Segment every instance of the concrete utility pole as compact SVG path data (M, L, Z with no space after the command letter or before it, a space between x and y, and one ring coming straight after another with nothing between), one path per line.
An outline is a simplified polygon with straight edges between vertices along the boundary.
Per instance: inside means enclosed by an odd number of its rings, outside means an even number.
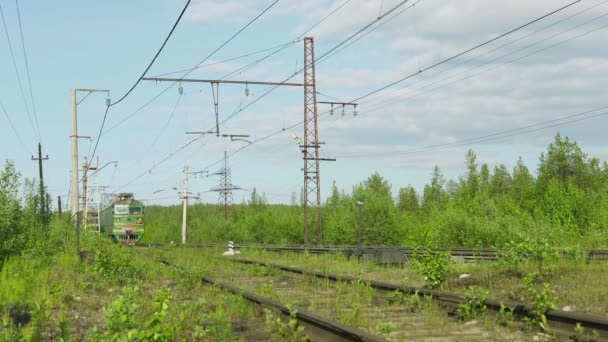
M184 190L181 196L183 203L183 209L182 232L182 244L185 244L187 239L187 215L188 199L190 198L199 199L199 196L190 196L188 190L188 170L189 168L186 164L184 167Z
M78 138L91 138L89 137L82 137L78 136L77 127L77 106L87 97L94 92L105 92L109 95L110 90L94 89L82 89L72 88L71 93L72 101L71 105L72 109L71 118L71 136L72 157L71 200L71 214L74 221L79 210L79 197L78 164ZM79 101L77 101L77 92L87 92L87 95ZM105 102L109 104L109 97Z
M62 214L62 209L61 196L57 196L58 204L58 211L60 217Z
M71 131L72 159L72 169L71 202L71 210L72 218L75 218L78 212L79 206L79 196L78 173L78 151L77 118L77 106L76 89L72 89L72 104L71 127Z
M44 221L42 222L45 224L47 223L45 217L46 212L45 201L44 185L43 178L43 168L42 164L43 160L49 160L48 155L43 159L41 149L41 145L42 144L38 143L38 158L31 157L32 160L37 160L39 165L39 188L40 198L39 202L40 206L40 214Z

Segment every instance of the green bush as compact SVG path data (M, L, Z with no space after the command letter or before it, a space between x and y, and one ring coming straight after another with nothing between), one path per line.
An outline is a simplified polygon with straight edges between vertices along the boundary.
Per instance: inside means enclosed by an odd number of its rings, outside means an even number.
M440 287L448 278L452 272L453 268L451 260L451 255L449 251L445 252L437 252L433 253L428 249L421 253L416 249L413 254L411 263L411 267L416 273L424 278L426 287L430 289L435 289Z

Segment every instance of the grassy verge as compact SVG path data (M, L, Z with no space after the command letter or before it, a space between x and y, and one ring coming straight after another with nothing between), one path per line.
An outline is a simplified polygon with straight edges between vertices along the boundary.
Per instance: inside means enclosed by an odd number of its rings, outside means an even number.
M11 257L4 262L0 274L0 341L54 340L61 341L85 341L150 340L164 341L208 339L215 340L267 340L272 331L264 325L264 314L242 299L216 288L202 285L199 281L205 269L192 269L187 272L167 268L154 258L143 258L133 249L85 232L81 235L83 250L89 251L87 258L81 262L76 252L73 227L65 221L57 220L51 224L51 236L59 237L51 250L29 250L18 256Z

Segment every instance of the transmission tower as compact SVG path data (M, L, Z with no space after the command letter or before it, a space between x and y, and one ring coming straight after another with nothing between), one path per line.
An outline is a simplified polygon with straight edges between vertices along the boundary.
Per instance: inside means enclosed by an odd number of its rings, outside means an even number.
M219 198L219 204L224 206L224 214L225 218L227 218L229 206L233 205L233 197L232 190L243 190L241 187L233 185L231 182L231 172L227 165L227 153L225 150L224 157L224 167L214 174L221 176L219 186L211 189L210 191L218 192Z
M313 37L305 37L304 42L304 144L302 147L304 162L304 244L320 245L323 241L320 186L319 150L318 129L318 123L316 89L314 49L314 41Z

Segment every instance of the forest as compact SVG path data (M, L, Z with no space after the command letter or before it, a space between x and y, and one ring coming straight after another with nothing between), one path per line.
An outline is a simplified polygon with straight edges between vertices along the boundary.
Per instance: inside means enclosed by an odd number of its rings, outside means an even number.
M491 168L486 164L479 165L476 154L472 149L467 152L464 159L467 171L457 179L446 179L439 168L435 167L422 193L417 193L412 186L396 189L378 173L373 174L347 192L339 190L335 181L323 205L323 229L325 245L356 245L359 220L358 200L365 203L361 209L362 243L366 245L392 246L397 245L440 247L501 247L529 239L545 239L557 247L605 248L608 244L608 165L584 153L577 143L558 133L540 157L535 174L519 159L511 171L503 163ZM226 219L222 207L212 204L191 204L188 213L188 242L225 243L229 240L241 243L282 244L303 244L303 216L302 199L293 194L290 205L268 204L264 195L254 189L246 203L232 205ZM146 212L146 235L143 242L181 242L181 205L169 206L148 206Z

